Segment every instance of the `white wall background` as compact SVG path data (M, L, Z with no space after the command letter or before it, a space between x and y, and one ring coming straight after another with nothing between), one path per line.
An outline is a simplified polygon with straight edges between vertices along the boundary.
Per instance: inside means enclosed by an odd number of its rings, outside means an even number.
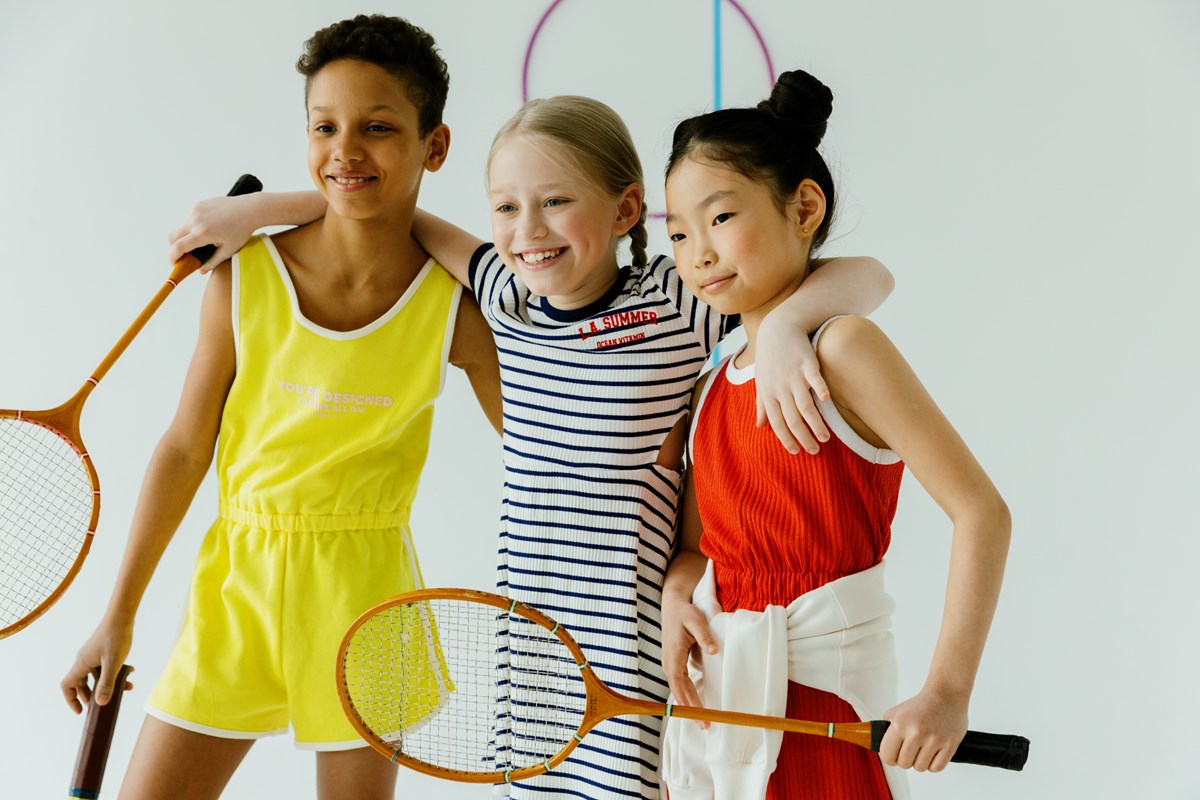
M954 766L940 776L913 776L922 798L1200 798L1190 735L1198 712L1192 582L1199 553L1194 435L1197 268L1195 187L1200 183L1200 6L1186 0L1015 0L1004 3L742 0L766 37L777 68L806 67L832 86L837 99L826 148L840 180L842 217L829 253L872 253L897 275L898 290L876 317L904 351L1003 491L1017 522L1007 582L971 709L974 728L1027 734L1034 746L1024 774ZM424 205L487 236L481 168L492 132L519 104L523 50L549 0L372 3L217 0L189 5L151 0L0 0L0 277L0 406L30 408L55 405L75 390L167 274L164 239L198 198L223 193L235 175L252 170L274 189L306 188L302 84L292 67L303 40L323 25L362 11L404 15L434 33L451 68L452 157L444 172L426 181ZM104 485L104 514L91 557L64 599L34 626L0 643L0 798L43 798L66 789L82 722L63 706L56 684L107 601L145 461L172 412L194 337L201 279L183 286L92 397L83 428ZM711 104L712 3L707 0L568 0L552 17L534 53L531 92L599 95L629 119L645 161L653 201L672 123ZM414 524L430 584L490 584L501 459L460 377L448 383ZM904 491L890 559L904 690L920 687L938 625L951 526L911 479ZM106 796L116 796L149 689L161 669L181 615L192 558L216 506L210 479L166 556L144 603L131 659L139 668L110 759ZM279 737L256 746L226 793L231 798L313 797L312 758ZM727 8L725 105L756 101L770 86L746 27ZM486 797L483 788L435 782L404 772L398 797Z

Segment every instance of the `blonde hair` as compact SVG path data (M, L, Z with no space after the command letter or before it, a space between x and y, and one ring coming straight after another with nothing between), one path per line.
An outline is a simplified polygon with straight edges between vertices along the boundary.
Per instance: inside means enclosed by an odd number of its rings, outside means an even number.
M528 101L503 125L494 138L487 160L489 170L493 156L511 136L524 135L540 138L557 145L559 153L546 153L551 158L561 156L564 168L577 172L608 196L617 196L633 183L645 189L642 167L627 126L613 109L598 100L576 95L562 95ZM646 265L648 236L646 226L647 205L643 201L638 221L628 232L634 266Z

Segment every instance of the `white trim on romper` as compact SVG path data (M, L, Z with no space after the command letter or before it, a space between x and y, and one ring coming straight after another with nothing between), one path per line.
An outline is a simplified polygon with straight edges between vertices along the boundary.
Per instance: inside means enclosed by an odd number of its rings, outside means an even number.
M235 355L235 369L240 355L240 347L239 336L240 332L239 321L240 287L240 250L233 255L231 266L232 285L231 304L231 321L234 339Z
M706 381L696 402L696 407L691 412L691 419L689 425L686 454L688 465L694 463L694 440L695 432L698 427L705 399L715 380L720 380L725 362L730 360L734 357L730 355L724 359L705 375L703 375L698 379Z
M375 320L358 329L349 331L335 331L316 324L304 316L299 307L297 294L289 273L271 238L263 236L263 240L288 294L293 316L297 323L308 330L322 337L335 340L351 340L361 338L384 326L397 315L415 293L436 263L432 257L428 258L405 291L392 307Z
M859 436L839 412L834 402L830 399L817 401L818 410L833 434L858 456L873 464L890 465L901 461L900 456L892 450L885 448L877 448ZM709 382L709 386L713 380L726 379L733 385L742 385L755 377L755 366L753 362L739 369L733 361L745 349L743 348L727 358L728 366L724 370L725 362L713 370L713 376ZM812 344L815 351L820 337L828 325L845 315L829 319L819 327L812 337ZM702 393L696 415L698 421L703 399L710 387L706 385Z
M457 314L464 287L455 280L455 289L451 302L444 337L443 348L441 359L439 384L437 393L439 397L444 389L453 339L456 327Z
M144 707L147 714L175 727L194 732L218 738L241 740L255 740L287 733L287 727L265 731L238 731L208 726L182 719L166 713L148 703Z
M163 722L184 730L217 738L233 740L256 740L287 734L290 729L286 727L262 732L238 731L207 726L185 720L166 713L146 703L145 710L147 714ZM293 744L298 749L307 751L326 752L345 751L367 747L368 743L360 738L330 742L310 742L294 740Z
M352 740L345 740L334 742L307 742L295 741L294 744L297 749L313 752L340 752L369 747L369 744L364 740L360 738Z

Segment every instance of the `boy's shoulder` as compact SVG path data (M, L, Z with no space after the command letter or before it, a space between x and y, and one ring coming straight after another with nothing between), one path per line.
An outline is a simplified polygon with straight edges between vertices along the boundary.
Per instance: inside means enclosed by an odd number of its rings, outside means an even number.
M263 266L272 264L276 257L276 252L272 237L264 233L256 233L249 238L237 252L234 259L241 268Z
M257 240L268 247L292 253L299 257L309 254L315 249L317 241L316 233L318 220L307 224L288 229L274 234L258 233L248 242L248 246Z

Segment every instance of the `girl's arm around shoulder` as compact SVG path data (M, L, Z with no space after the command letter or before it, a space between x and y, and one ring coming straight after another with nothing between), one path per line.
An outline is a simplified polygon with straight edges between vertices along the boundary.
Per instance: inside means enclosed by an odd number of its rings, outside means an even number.
M953 523L950 564L942 623L927 678L920 693L884 714L893 722L879 749L884 762L938 772L945 767L967 728L968 703L999 596L1010 539L1011 521L1008 508L990 479L890 340L872 322L856 316L831 322L817 345L833 399L849 424L868 442L893 449Z
M498 359L493 335L474 298L469 292L463 292L459 303L449 361L466 373L478 402L489 422L498 434L503 432L502 408Z
M791 296L765 317L759 329L756 359L757 421L759 426L769 424L789 453L799 453L801 449L816 454L820 442L828 441L829 433L817 410L812 395L826 400L829 390L822 376L820 364L808 341L808 336L829 318L843 314L869 314L881 305L894 288L894 278L882 263L869 256L813 260L811 273Z
M176 414L152 455L140 492L114 591L101 622L82 647L60 687L67 704L78 714L91 695L87 680L91 670L99 665L102 674L96 683L97 701L105 704L110 696L117 672L126 659L132 645L134 619L143 596L162 555L183 518L212 461L224 403L234 376L235 360L231 322L231 278L229 269L218 269L206 287L201 313L200 333Z
M818 326L830 317L842 314L869 315L883 304L895 288L894 276L880 260L869 256L847 256L825 259L821 257L810 261L810 274L797 293L810 295L805 301L810 323ZM833 311L820 319L812 319L813 315L820 316L821 311ZM797 322L803 320L798 310Z
M258 192L244 195L215 197L196 203L184 225L172 232L168 237L170 262L174 263L191 250L210 244L218 246L215 253L201 268L201 273L207 273L233 256L259 228L277 225L303 225L325 216L327 206L322 195L314 190L283 193Z
M417 242L460 283L470 289L470 268L471 258L484 242L473 235L449 222L418 208L413 216L412 233Z

